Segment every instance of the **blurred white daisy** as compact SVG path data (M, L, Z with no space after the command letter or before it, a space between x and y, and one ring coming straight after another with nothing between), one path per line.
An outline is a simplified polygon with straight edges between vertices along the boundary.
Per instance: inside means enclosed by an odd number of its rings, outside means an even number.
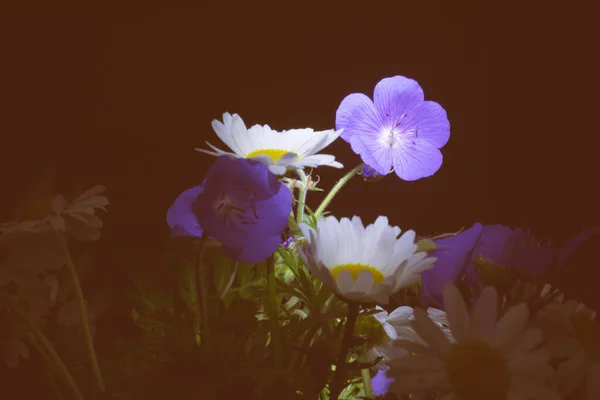
M400 227L388 225L388 219L380 215L374 223L365 228L360 218L356 216L351 219L343 218L339 221L334 217L330 216L318 222L316 230L305 224L299 224L300 228L309 245L299 250L308 268L337 294L350 301L369 304L387 304L392 294L418 281L422 271L432 268L436 258L426 258L426 252L417 252L417 246L414 242L416 233L410 229L398 238L401 232Z
M0 234L4 235L17 232L41 232L51 230L59 232L66 232L77 240L97 240L100 236L100 229L103 225L102 221L99 217L95 215L97 208L106 211L105 207L109 204L107 197L101 194L106 190L103 186L98 185L85 192L70 202L62 194L57 194L50 198L50 206L45 215L41 217L32 220L18 221L11 221L6 223L0 224Z
M406 306L400 306L390 313L376 305L377 313L366 316L359 316L356 323L355 335L367 338L367 345L359 355L361 362L373 363L378 359L381 359L374 367L381 370L387 370L389 361L407 354L409 352L399 343L410 342L425 345L411 324L414 319L413 308ZM451 338L451 334L447 326L447 319L444 311L430 308L428 314L435 324Z
M392 361L387 375L395 379L390 390L398 394L410 394L437 393L442 400L546 400L561 399L551 385L553 370L548 363L549 355L547 350L538 348L542 341L542 331L535 329L524 330L530 316L527 306L523 303L511 308L498 320L498 297L495 289L489 286L483 290L470 315L461 294L455 286L449 284L444 290L443 299L451 331L456 342L451 341L421 309L415 309L414 328L428 346L409 345L412 354Z
M584 399L600 399L600 326L596 320L596 313L588 308L583 304L573 300L564 301L562 294L554 301L539 312L533 323L543 328L548 349L553 358L562 361L557 368L556 379L560 393L566 398L574 393L581 393Z
M208 142L205 143L214 151L199 149L195 150L215 156L229 155L239 158L250 158L258 160L268 165L271 172L278 175L283 175L288 170L294 170L306 167L328 166L336 168L343 168L342 164L336 161L334 155L316 154L339 137L342 131L338 130L315 131L311 128L286 130L281 132L273 130L267 125L255 125L247 129L241 117L236 114L223 113L223 122L213 120L212 127L221 140L231 149L233 153L220 150Z

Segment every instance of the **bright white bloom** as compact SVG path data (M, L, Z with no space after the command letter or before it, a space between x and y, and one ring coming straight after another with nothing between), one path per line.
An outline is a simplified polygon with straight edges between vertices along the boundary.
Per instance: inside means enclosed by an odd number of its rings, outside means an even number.
M239 158L251 158L262 162L269 166L271 172L278 175L283 175L288 170L294 170L306 167L328 166L336 168L343 168L342 164L336 161L334 155L316 154L340 136L342 130L315 131L311 128L286 130L281 132L273 130L267 125L255 125L248 129L239 115L235 114L223 113L223 122L213 120L212 127L221 140L231 149L233 153L220 150L206 141L208 146L212 148L214 152L202 149L195 150L215 156L227 155Z
M542 331L535 329L524 330L530 316L527 306L523 303L509 309L498 321L498 297L495 289L491 287L484 288L470 316L461 294L455 286L447 285L443 293L444 303L449 323L455 342L451 341L421 309L415 309L414 329L429 346L409 346L414 354L392 361L387 375L395 378L390 391L400 394L433 392L439 394L439 398L445 400L481 399L498 400L553 400L561 397L550 387L554 372L548 363L549 357L547 350L538 348L542 340Z
M376 306L379 312L366 317L359 316L355 332L362 336L366 336L372 344L361 356L361 361L371 363L380 358L380 362L374 366L378 369L385 370L389 369L388 364L391 360L405 355L409 352L399 344L407 342L425 345L425 344L413 328L412 323L414 319L413 308L406 306L401 306L389 313L379 306ZM440 310L429 308L427 313L437 326L441 329L451 338L451 334L448 328L447 319L445 313ZM366 332L361 332L366 324L367 327ZM370 319L370 321L363 322L364 319ZM370 324L371 321L375 322Z
M539 312L533 323L543 328L548 348L552 357L563 362L559 364L556 375L556 379L560 393L566 398L583 385L588 399L600 399L600 326L595 321L596 313L574 300L569 300L565 302L561 293L554 301Z
M418 281L423 270L431 269L436 258L426 258L426 252L417 252L417 246L414 242L416 232L409 230L399 237L401 231L399 227L388 226L388 219L380 215L374 223L365 228L359 217L343 218L339 221L334 216L330 216L318 222L316 231L305 224L300 224L300 229L310 245L300 251L307 267L337 294L347 300L370 304L374 303L387 304L392 294Z
M95 215L96 209L107 210L103 208L109 204L107 197L100 194L106 190L103 186L98 185L85 192L71 202L68 202L63 195L58 194L53 197L50 210L47 215L39 219L22 221L12 221L0 225L0 233L4 235L16 232L38 232L50 229L60 232L66 232L78 240L95 240L99 238L100 234L99 230L103 225L102 220Z

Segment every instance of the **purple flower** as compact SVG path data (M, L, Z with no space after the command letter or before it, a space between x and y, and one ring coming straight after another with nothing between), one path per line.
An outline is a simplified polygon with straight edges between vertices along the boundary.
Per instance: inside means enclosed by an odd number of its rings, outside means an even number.
M203 230L199 223L196 215L193 211L193 204L204 191L204 182L200 185L189 189L185 191L176 199L167 212L167 222L172 231L170 236L175 237L183 236L202 237Z
M169 225L173 230L172 235L200 236L204 230L221 243L227 255L237 261L252 263L261 262L273 254L282 241L282 234L288 225L288 217L292 209L292 194L286 186L278 181L276 176L270 173L267 166L257 161L248 159L233 159L223 155L217 159L210 168L202 185L183 192L168 211L167 218Z
M571 253L583 243L594 235L600 233L600 227L592 227L583 231L568 242L563 248L558 250L548 242L535 241L529 230L521 228L512 229L502 225L476 225L456 235L436 241L437 249L430 254L438 259L432 269L422 274L423 292L422 301L427 305L438 307L442 306L441 297L444 285L459 280L470 287L479 285L481 278L476 266L477 261L509 269L527 277L536 278L543 276L554 266L561 266Z
M370 181L372 182L380 180L384 175L379 174L379 173L368 165L365 164L363 168L362 175L365 181Z
M463 231L456 235L451 236L435 241L437 249L430 254L437 259L433 268L421 274L423 287L422 300L426 306L432 306L442 309L443 305L442 295L444 286L448 283L453 283L459 279L464 272L466 267L470 262L481 234L483 228L481 224L477 223L471 227Z
M383 79L375 86L373 102L367 95L356 93L348 95L339 106L336 116L336 129L343 129L342 138L350 143L353 151L361 156L363 162L380 174L387 175L393 169L402 180L411 181L433 175L442 166L442 155L439 150L447 143L450 133L450 127L445 110L437 103L430 101L424 101L423 91L417 82L401 75Z
M395 379L387 376L387 371L379 370L375 376L371 380L372 389L375 396L383 396L388 393L390 385L395 381Z

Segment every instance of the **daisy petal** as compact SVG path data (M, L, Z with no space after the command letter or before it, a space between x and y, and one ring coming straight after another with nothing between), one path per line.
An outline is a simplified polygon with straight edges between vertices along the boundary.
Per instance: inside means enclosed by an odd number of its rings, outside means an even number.
M415 330L423 340L441 356L447 355L450 351L451 345L447 337L440 329L427 315L424 310L415 307L414 312L414 317L413 326Z
M529 317L529 311L527 305L522 303L509 309L503 317L498 322L495 330L490 341L491 345L499 349L505 349L517 339L519 333L522 332Z
M481 341L488 342L493 333L497 318L498 305L497 300L497 293L494 287L490 286L484 288L476 303L470 319L469 332L473 339Z
M447 284L444 288L443 295L444 305L453 337L458 341L468 340L468 330L470 317L467 308L460 292L453 284Z

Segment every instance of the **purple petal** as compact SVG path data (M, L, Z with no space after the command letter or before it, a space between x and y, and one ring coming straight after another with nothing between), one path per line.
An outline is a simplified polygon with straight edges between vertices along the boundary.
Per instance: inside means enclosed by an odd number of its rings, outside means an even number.
M390 385L396 380L394 378L388 377L386 371L379 370L375 376L371 380L372 389L375 396L384 396L389 390Z
M270 173L267 166L259 161L247 159L231 158L227 156L221 156L215 160L207 173L205 191L209 192L216 191L220 192L226 191L231 198L238 199L245 199L252 195L255 200L262 200L267 199L274 195L279 189L280 182L278 182L277 176Z
M415 107L410 114L403 118L400 124L401 130L406 131L416 130L419 138L424 139L428 141L438 148L442 147L448 142L450 135L450 124L446 112L442 106L435 102L431 101L424 101Z
M275 233L280 234L288 227L289 221L289 216L292 209L293 197L291 192L288 187L283 184L281 184L279 192L268 200L257 202L256 207L256 213L258 216L258 224L253 228L253 232L260 233L271 234Z
M454 283L465 270L470 261L471 257L479 239L483 228L481 224L477 223L471 227L463 231L456 235L444 238L436 241L437 249L430 255L437 258L433 268L422 273L423 292L424 296L423 301L428 305L434 305L439 307L443 307L443 302L442 295L444 286L448 283Z
M390 147L381 144L379 140L379 135L373 134L370 134L359 137L355 144L359 154L364 163L368 165L378 173L382 175L386 175L390 172L393 165L393 153Z
M167 222L170 228L172 229L171 236L186 236L199 237L202 235L203 231L193 210L193 206L200 194L204 193L204 188L205 182L199 186L191 188L185 191L176 199L167 212Z
M374 92L374 101L375 107L384 121L394 124L397 121L405 114L411 114L416 106L423 102L424 98L423 91L418 83L414 80L401 76L396 76L382 79L376 86Z
M403 142L393 153L393 164L395 172L400 178L406 181L412 181L431 176L438 171L441 166L443 161L443 157L441 153L435 145L427 141L420 138L414 138L414 140L408 140Z
M345 97L338 108L336 115L336 130L344 129L340 137L351 145L352 150L357 154L364 154L364 148L362 144L358 139L366 135L375 135L380 131L382 126L379 115L371 99L363 94L354 93Z
M259 162L244 159L234 160L221 156L211 167L208 173L204 193L193 206L198 220L209 234L219 240L230 257L237 261L250 262L259 262L270 256L281 242L281 235L288 225L289 214L292 210L292 195L288 187L278 181L276 176L268 171L268 166ZM216 210L215 204L219 204L223 198L227 199L229 209Z
M380 174L374 169L368 165L365 164L362 171L362 175L365 180L371 181L375 181L381 179L384 175Z
M485 225L483 228L478 248L479 254L481 255L487 260L497 265L503 265L505 266L511 261L507 258L509 254L505 251L506 245L513 232L511 228L501 225Z
M253 264L259 263L265 260L274 254L278 246L282 243L282 239L281 235L273 235L269 236L261 235L252 235L247 238L244 244L244 246L235 248L231 247L224 247L224 250L229 257L235 261Z
M570 240L558 253L558 265L562 266L573 253L582 245L594 236L600 234L600 226L593 226L585 229Z

